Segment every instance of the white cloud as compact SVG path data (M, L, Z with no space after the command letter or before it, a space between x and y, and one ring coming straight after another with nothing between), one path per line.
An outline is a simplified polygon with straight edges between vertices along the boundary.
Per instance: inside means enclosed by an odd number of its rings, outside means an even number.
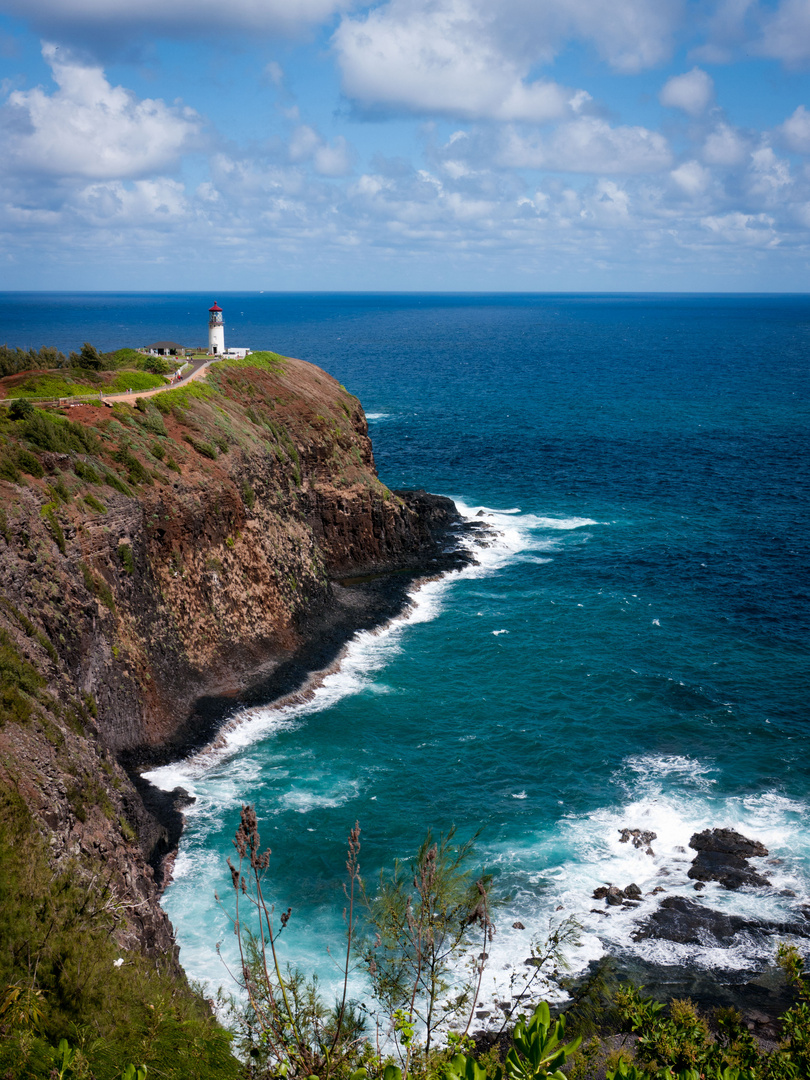
M794 112L777 130L790 150L800 153L810 153L810 115L803 105L799 105Z
M351 172L354 155L344 136L337 136L331 145L318 134L314 129L307 125L300 125L293 134L288 148L291 161L296 162L311 161L315 170L319 175L331 177L344 176Z
M780 191L792 183L789 163L783 159L777 158L770 146L764 146L751 153L751 177L750 190L752 194L762 196L769 201L775 196L780 197Z
M403 4L398 0L389 5L373 10L362 18L344 19L333 37L343 73L343 90L350 97L368 107L402 108L418 112L541 122L560 117L568 111L571 93L551 81L525 82L528 64L503 54L492 36L489 15L477 10L469 0L444 0L433 6Z
M714 130L707 135L702 150L702 158L709 164L728 166L738 165L746 158L748 150L748 142L740 134L727 124L719 123Z
M537 64L548 63L569 40L587 41L616 69L630 73L658 63L667 57L682 5L680 0L435 0L390 0L382 5L355 16L344 16L332 39L343 75L343 92L366 108L399 109L422 113L440 113L472 118L543 122L580 109L589 96L583 91L567 91L551 80L529 77Z
M28 91L16 91L9 96L4 118L9 128L6 140L5 155L16 167L32 172L97 179L132 177L173 166L180 154L192 146L200 132L201 119L193 110L179 106L167 106L162 100L138 99L126 88L110 86L101 67L87 66L69 58L60 58L56 46L44 45L43 55L50 65L59 90L49 94L41 86Z
M755 50L763 55L779 59L789 64L797 64L810 58L810 0L784 0L775 11L769 12L764 16L761 39L755 43Z
M81 191L74 197L73 204L86 219L96 225L127 224L158 226L170 226L183 219L188 210L184 185L171 179L159 178L154 180L138 180L128 187L119 181L91 185Z
M659 100L663 106L682 109L692 116L699 116L713 100L714 92L714 85L710 75L696 66L690 72L670 78L665 84L659 94Z
M711 175L708 169L695 160L691 160L682 164L671 172L671 177L680 189L689 196L695 196L703 193L708 187L711 180Z
M717 238L732 244L750 247L776 247L779 243L779 239L773 227L775 223L773 218L765 214L752 215L741 212L734 212L723 215L704 217L700 224Z
M625 126L612 128L605 120L592 117L582 117L575 120L561 124L549 138L524 138L513 130L509 131L501 156L501 164L518 168L532 168L581 173L622 174L657 172L671 165L671 153L666 140L662 135L642 127Z

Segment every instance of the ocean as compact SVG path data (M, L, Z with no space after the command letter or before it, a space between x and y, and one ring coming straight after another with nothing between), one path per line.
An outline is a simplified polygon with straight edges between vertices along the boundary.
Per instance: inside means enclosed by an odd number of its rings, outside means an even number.
M606 954L734 977L772 962L775 942L743 934L730 947L633 940L634 929L662 898L651 890L698 898L687 876L692 832L726 825L767 844L770 888L734 893L710 882L699 900L723 911L774 919L797 918L810 893L810 727L808 723L808 515L810 296L256 294L4 294L8 343L78 348L85 339L104 349L168 338L193 346L205 340L207 308L216 298L225 311L226 344L270 349L318 363L359 396L366 410L380 476L390 487L418 487L453 497L464 514L491 524L490 543L474 548L478 563L414 590L409 611L376 634L358 634L341 663L307 704L252 709L231 725L224 749L156 770L151 779L170 789L180 783L195 796L164 904L175 926L186 972L213 988L230 982L215 945L232 960L234 937L214 892L226 899L231 883L225 862L243 803L256 804L263 841L272 847L269 893L280 908L293 907L284 956L331 986L343 934L341 881L348 831L359 820L365 880L415 851L428 829L470 837L503 898L483 991L495 998L549 928L571 915L583 929L567 960L575 971ZM594 887L635 882L644 893L640 907L598 915ZM656 832L651 855L619 840L622 827Z

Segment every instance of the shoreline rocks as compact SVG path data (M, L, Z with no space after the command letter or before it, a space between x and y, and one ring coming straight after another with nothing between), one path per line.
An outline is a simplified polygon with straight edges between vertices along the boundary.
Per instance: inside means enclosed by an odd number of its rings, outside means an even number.
M768 849L758 841L750 840L734 830L716 827L692 835L688 845L698 852L688 872L688 877L698 882L718 881L725 889L736 890L744 886L755 887L770 886L770 881L751 867L747 860L752 857L763 857L769 854Z

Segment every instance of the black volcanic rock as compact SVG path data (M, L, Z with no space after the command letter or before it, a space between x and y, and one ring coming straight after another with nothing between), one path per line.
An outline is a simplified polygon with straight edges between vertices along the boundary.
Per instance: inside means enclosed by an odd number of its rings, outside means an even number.
M674 896L664 899L658 909L649 916L633 936L634 940L661 939L683 944L692 944L704 946L729 945L736 935L742 932L771 935L788 934L806 937L810 936L810 928L803 924L793 923L760 922L735 915L728 915L684 897Z
M748 858L755 856L768 856L768 849L758 841L751 840L731 829L713 829L694 834L690 839L689 846L698 852L688 872L688 878L702 882L717 881L726 888L735 890L745 886L769 886L769 880L749 866Z
M693 834L689 842L690 847L698 851L709 851L734 855L746 858L757 856L766 856L770 853L765 846L758 841L748 839L734 830L728 829L716 828Z

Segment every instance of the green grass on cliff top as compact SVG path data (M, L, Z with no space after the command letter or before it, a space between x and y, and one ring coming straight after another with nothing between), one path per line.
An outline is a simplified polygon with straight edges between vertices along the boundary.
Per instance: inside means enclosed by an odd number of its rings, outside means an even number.
M84 379L72 372L68 375L49 372L35 374L15 386L8 396L34 399L50 399L83 396L97 393L101 390L105 393L120 393L129 390L142 391L166 385L166 381L162 376L139 370L120 370L111 378Z

